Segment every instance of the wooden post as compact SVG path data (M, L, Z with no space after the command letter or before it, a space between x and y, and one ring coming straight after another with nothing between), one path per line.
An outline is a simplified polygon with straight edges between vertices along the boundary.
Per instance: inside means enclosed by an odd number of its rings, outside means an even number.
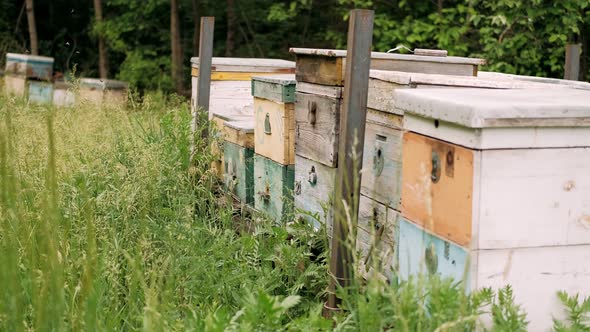
M580 64L580 58L581 44L567 44L566 47L565 58L565 62L564 79L577 81L579 80Z
M373 10L352 10L350 16L347 45L346 67L343 98L343 106L341 116L340 125L338 159L338 167L335 185L334 220L330 261L330 269L331 277L327 303L325 304L326 314L336 310L341 301L336 295L337 286L344 287L349 285L353 276L352 263L352 250L354 250L360 190L360 186L366 116L367 108L368 85L372 43L374 15Z

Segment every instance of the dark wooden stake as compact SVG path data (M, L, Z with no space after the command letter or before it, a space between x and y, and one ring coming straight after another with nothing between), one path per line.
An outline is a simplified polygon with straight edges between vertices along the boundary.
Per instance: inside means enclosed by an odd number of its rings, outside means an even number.
M572 80L579 81L580 63L580 58L581 44L567 44L566 47L565 58L565 62L564 79L568 80Z
M338 160L338 168L336 177L334 201L334 223L332 233L330 268L331 278L327 303L325 305L325 315L337 310L341 301L336 295L337 287L348 287L353 276L352 251L355 247L355 238L358 213L361 174L367 106L368 86L373 32L374 12L370 10L352 10L350 16L347 45L346 67L342 110L340 124Z

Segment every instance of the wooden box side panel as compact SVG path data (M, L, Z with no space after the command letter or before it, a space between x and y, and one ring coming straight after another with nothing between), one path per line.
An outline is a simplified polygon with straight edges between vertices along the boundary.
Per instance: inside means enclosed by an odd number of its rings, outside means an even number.
M369 110L367 117L365 133L365 142L363 156L363 171L361 183L361 193L389 207L399 210L399 206L401 187L401 175L402 123L402 117L397 115Z
M359 217L358 222L356 247L359 254L358 258L360 271L363 276L375 272L382 274L390 280L393 276L395 271L396 259L396 250L395 231L398 213L375 201L361 194L359 204Z
M28 81L28 101L41 104L51 104L53 97L53 84L48 82L32 81Z
M300 156L296 154L295 169L295 185L294 189L295 197L295 206L298 210L298 215L319 228L321 223L327 223L326 227L330 229L332 225L332 217L333 193L335 181L336 168L332 168Z
M481 206L478 214L479 224L478 236L480 249L491 249L590 244L590 175L590 148L567 148L565 149L531 149L487 150L482 152L481 197L480 202Z
M395 108L395 98L394 91L397 89L401 89L412 88L409 84L405 85L388 82L377 79L370 79L369 84L367 106L369 108L385 112L401 114L401 110Z
M17 96L24 97L26 96L26 79L22 77L18 77L9 75L4 76L4 86L6 93Z
M297 101L295 105L295 150L296 154L312 160L318 161L330 167L336 167L338 158L337 153L341 104L339 99L302 93L297 93Z
M474 171L473 167L474 159L474 151L413 133L407 132L403 134L402 160L402 185L401 208L403 216L409 220L442 237L450 240L462 246L469 247L472 233L472 204Z
M288 103L295 103L295 84L285 85L274 83L255 80L252 80L252 94L254 97L261 98L277 102Z
M254 204L255 208L269 215L277 221L285 220L289 215L293 206L293 198L292 194L294 182L294 171L292 166L285 166L275 162L265 157L256 154L254 157Z
M253 150L251 149L245 148L230 142L226 141L224 145L224 181L226 189L231 193L237 196L241 202L248 204L253 204L254 193L253 174Z
M344 78L343 74L344 70L343 63L343 58L307 55L298 55L296 62L296 80L299 82L303 82L337 86L344 86Z
M582 298L590 296L590 246L586 245L579 246L566 246L488 250L482 250L473 253L477 256L477 288L490 287L496 290L510 284L513 290L515 300L527 314L527 319L531 324L527 327L531 331L547 331L552 330L552 317L559 319L565 319L565 308L556 295L561 289L571 295L578 294Z
M254 149L255 144L254 141L254 133L239 129L230 127L224 125L223 131L224 133L223 135L226 141L227 141L245 148Z
M102 90L97 89L81 88L80 87L79 93L79 97L82 102L87 103L98 105L102 105L104 95Z
M411 276L433 274L438 274L444 278L450 277L457 281L464 281L469 285L469 254L465 249L428 232L404 218L400 218L398 233L398 251L399 273L400 278L406 280Z
M294 164L294 143L292 139L294 135L294 120L293 116L294 110L294 104L290 103L278 103L254 97L254 101L255 115L256 119L255 124L255 149L256 153L264 156L284 165Z

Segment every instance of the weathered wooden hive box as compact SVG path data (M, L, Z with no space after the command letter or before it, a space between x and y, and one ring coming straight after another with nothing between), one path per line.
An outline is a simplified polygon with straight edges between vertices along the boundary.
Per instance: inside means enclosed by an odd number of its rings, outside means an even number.
M47 81L51 81L53 74L53 69L54 59L50 57L38 56L22 54L6 53L6 59L5 74L21 77L28 79Z
M45 81L29 80L27 83L27 98L29 102L40 104L51 104L53 99L53 95L54 89L53 83Z
M333 192L338 157L337 152L339 142L338 137L346 55L344 50L291 49L297 56L296 78L297 82L295 117L296 121L295 134L296 167L295 174L295 205L298 210L310 212L301 216L318 226L325 221L329 231L331 227L331 196ZM402 119L392 108L385 108L384 112L368 111L363 162L369 168L363 171L362 192L371 199L361 199L360 211L364 211L359 219L359 249L366 253L371 249L368 241L372 239L372 230L377 227L378 242L385 238L387 244L393 245L391 220L395 220L399 202L399 192L392 181L397 177L400 171L399 159ZM372 52L371 68L389 71L398 71L398 75L405 75L409 72L448 74L469 78L477 74L478 65L483 64L484 60L452 57L404 55ZM407 80L399 83L399 87L409 87ZM393 94L393 88L388 91Z
M277 221L286 221L292 214L294 204L292 194L294 189L295 137L295 127L294 110L296 77L292 75L257 76L252 78L252 94L254 98L255 134L254 183L255 192L254 207Z
M74 107L76 100L76 96L73 90L73 86L71 83L63 81L57 81L54 83L53 96L53 104L58 107Z
M552 316L560 317L564 311L555 293L559 290L590 296L590 175L590 92L576 89L560 89L548 85L547 89L500 90L482 89L463 89L399 90L395 92L396 110L405 114L402 153L401 216L397 229L399 274L403 279L418 272L435 273L466 280L469 288L513 286L516 300L527 312L531 330L550 329Z
M590 83L586 82L577 81L542 77L508 74L495 72L491 72L479 71L477 77L488 80L505 81L529 82L534 83L552 84L577 89L590 90Z
M215 138L211 143L212 153L215 159L211 166L214 173L220 181L224 181L225 177L224 176L225 173L223 153L224 149L226 133L229 128L225 128L225 122L238 121L252 121L253 117L251 115L239 114L235 115L221 114L214 114L211 119L215 126L215 130L210 131L210 135Z
M294 73L295 67L295 62L276 59L212 57L211 79L209 111L210 118L215 114L222 114L232 116L239 114L249 115L253 115L253 102L251 92L251 79L253 76L283 74ZM191 73L192 77L192 99L193 113L195 110L197 93L198 89L199 61L198 57L191 58L192 69Z
M251 118L247 120L243 120L225 121L223 132L225 140L223 149L224 184L228 192L236 197L241 202L252 206L254 202L254 185L253 180L254 166L253 162L254 152L254 122Z
M104 104L115 106L123 106L127 104L128 84L125 82L107 79L89 78L81 78L79 82L79 95L80 101L100 106Z

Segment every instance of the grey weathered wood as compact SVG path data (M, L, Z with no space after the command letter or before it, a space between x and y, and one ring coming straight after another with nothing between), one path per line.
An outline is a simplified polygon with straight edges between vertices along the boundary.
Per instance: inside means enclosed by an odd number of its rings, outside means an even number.
M313 224L316 228L320 228L320 223L325 223L328 230L332 229L332 213L334 181L336 173L336 169L323 165L320 163L296 155L295 164L295 206L298 211L299 216L308 222ZM317 219L311 216L316 215Z
M338 99L342 97L342 87L336 86L330 86L315 84L304 82L297 82L296 91L310 94L314 94L334 98L338 98Z
M253 77L251 82L252 86L252 96L278 102L287 103L295 103L295 89L296 83L294 75L280 75L276 77L268 76L261 76Z
M367 103L369 73L371 62L371 53L373 30L374 12L370 10L352 10L350 18L347 46L348 50L343 95L343 109L340 128L340 139L338 153L338 165L335 183L334 203L334 221L331 244L330 264L330 273L334 276L330 280L327 302L324 307L328 310L336 310L340 301L336 294L336 287L348 287L353 276L352 271L353 262L349 234L354 231L358 221L358 208L360 188L356 183L361 179L361 174Z
M403 126L402 121L402 117L393 114L369 110L367 117L363 158L363 174L361 184L361 193L366 196L399 211L399 207L401 188L401 150Z
M565 58L564 79L568 80L579 81L580 65L580 60L581 44L566 44Z
M278 59L252 58L217 57L212 57L212 66L214 71L241 72L251 72L255 73L276 72L293 73L295 68L295 63L296 62ZM191 61L193 68L199 68L199 57L192 57Z
M208 112L209 106L211 75L214 29L214 17L202 17L201 19L199 53L199 67L201 74L198 78L198 86L196 102L197 107L201 108L203 111ZM206 131L202 135L207 136Z
M394 94L393 92L397 89L401 89L412 88L409 84L409 79L407 84L399 83L393 83L377 79L370 78L369 83L368 99L367 106L370 108L381 111L386 112L396 112Z
M339 99L332 98L302 93L296 93L297 102L295 106L295 119L296 123L295 132L295 153L306 158L320 162L331 167L336 167L338 159L337 152L340 118L340 112L341 104ZM315 106L315 123L313 114L314 104Z

